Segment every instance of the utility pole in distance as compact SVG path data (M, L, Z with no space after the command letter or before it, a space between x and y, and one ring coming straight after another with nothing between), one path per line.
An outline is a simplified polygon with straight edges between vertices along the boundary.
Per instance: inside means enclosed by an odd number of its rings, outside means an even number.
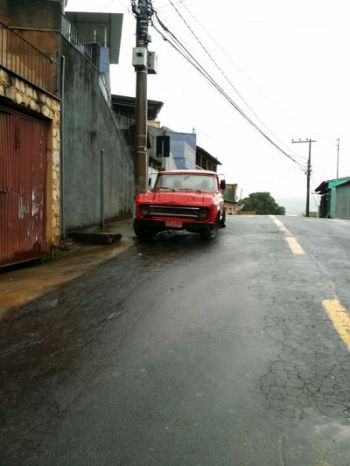
M339 176L339 161L340 145L340 138L337 138L337 166L336 177L338 180Z
M153 11L151 4L151 0L139 0L136 5L136 0L132 0L132 10L136 18L136 46L133 50L133 63L136 73L136 88L135 111L135 190L137 194L147 191L148 164L147 143L147 86L148 64L148 44L152 40L148 32L148 27Z
M303 140L299 139L300 140L294 140L293 138L292 143L308 143L309 145L309 152L306 171L307 179L307 184L306 203L306 207L305 216L308 217L310 216L310 181L312 169L311 168L311 149L312 143L318 142L317 141L310 139Z

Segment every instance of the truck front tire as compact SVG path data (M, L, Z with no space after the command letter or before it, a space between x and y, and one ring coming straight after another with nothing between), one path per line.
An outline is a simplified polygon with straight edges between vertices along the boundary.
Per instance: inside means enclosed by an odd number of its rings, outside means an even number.
M222 228L226 227L226 211L224 208L222 215L222 216L219 222L219 227Z
M136 221L134 223L134 231L137 237L140 242L148 242L152 240L156 233L157 232L149 228L147 228L141 225Z
M208 229L206 229L200 232L201 238L205 240L211 240L216 239L217 235L218 228L218 224L216 221L214 224L209 226Z

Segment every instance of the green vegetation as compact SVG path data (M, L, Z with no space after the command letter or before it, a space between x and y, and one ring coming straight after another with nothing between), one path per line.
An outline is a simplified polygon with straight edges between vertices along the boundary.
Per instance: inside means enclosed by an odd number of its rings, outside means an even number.
M59 245L53 248L52 249L51 251L41 258L41 263L45 263L50 262L66 254L70 251L71 247L69 243L65 241L61 241Z
M278 205L272 196L267 192L258 192L256 193L252 193L247 197L239 201L239 205L242 212L254 212L258 215L285 215L285 208Z

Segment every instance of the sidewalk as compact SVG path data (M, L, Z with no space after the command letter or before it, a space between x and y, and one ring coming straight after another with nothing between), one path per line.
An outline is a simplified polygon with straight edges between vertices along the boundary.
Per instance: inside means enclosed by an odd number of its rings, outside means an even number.
M107 225L105 231L110 231L121 234L122 238L118 241L108 246L81 244L74 243L72 249L66 254L50 262L21 268L7 272L0 272L0 322L7 319L11 313L23 305L48 293L58 286L74 279L84 274L103 262L112 258L118 255L130 247L134 242L134 233L132 229L132 219L126 219Z

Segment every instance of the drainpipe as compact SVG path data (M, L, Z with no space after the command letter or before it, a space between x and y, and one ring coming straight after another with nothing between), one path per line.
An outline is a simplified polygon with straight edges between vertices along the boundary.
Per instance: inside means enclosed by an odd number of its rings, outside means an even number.
M61 60L61 102L60 135L60 191L61 189L60 198L61 220L61 239L63 242L66 238L65 215L64 209L65 207L64 198L64 176L65 172L64 155L64 106L65 100L64 96L65 92L65 71L66 59L64 55L62 55Z
M104 149L101 149L100 154L100 230L104 230L105 225L104 204L104 153Z

